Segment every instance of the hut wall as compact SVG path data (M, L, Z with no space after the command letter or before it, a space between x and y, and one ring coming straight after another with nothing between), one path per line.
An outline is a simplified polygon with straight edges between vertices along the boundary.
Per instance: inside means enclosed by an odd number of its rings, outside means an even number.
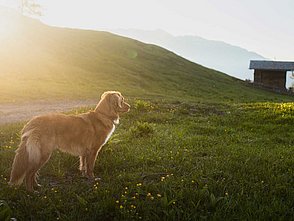
M264 70L255 70L254 75L254 82L269 87L276 88L285 89L286 81L286 71Z
M262 82L262 71L260 70L256 70L255 68L254 73L254 82L258 84L261 84Z

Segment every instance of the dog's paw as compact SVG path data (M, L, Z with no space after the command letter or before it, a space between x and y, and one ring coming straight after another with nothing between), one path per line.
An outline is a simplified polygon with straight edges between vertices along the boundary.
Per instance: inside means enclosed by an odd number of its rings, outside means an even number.
M99 177L87 177L88 182L91 183L97 182L103 180Z
M95 176L94 181L100 181L103 180L99 177L96 177Z
M36 183L35 182L34 187L39 188L41 188L43 186L38 183Z
M36 194L40 194L40 192L36 190L32 190L34 191L31 193Z

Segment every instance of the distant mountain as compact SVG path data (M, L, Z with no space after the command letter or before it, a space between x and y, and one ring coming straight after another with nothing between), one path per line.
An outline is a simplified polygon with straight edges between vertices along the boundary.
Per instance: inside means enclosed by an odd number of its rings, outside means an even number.
M112 32L120 35L136 39L143 42L155 44L161 46L178 54L179 55L192 61L207 67L218 70L240 79L252 79L253 77L252 71L248 69L250 60L254 59L261 60L266 58L256 53L248 51L248 50L219 41L208 40L197 36L174 36L162 30L147 31L132 29L120 29L114 30Z

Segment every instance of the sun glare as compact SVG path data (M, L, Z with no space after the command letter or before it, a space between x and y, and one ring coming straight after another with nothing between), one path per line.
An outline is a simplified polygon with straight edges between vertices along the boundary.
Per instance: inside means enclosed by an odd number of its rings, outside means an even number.
M0 38L1 38L5 37L8 32L7 29L7 27L4 23L3 25L3 21L0 20Z
M15 22L15 20L18 15L17 16L17 13L15 17L10 15L11 14L7 13L6 9L2 10L1 8L0 13L0 15L5 14L5 16L1 16L2 18L0 21L0 39L5 39L13 37L15 35L18 28L17 26L17 22Z

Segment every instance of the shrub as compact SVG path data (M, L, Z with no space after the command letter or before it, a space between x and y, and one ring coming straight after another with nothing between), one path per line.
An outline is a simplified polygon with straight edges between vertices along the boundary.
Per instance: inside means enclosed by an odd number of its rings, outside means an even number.
M142 137L149 136L154 133L154 124L153 124L146 122L138 122L133 126L129 129L129 130L132 136L137 137Z
M154 110L154 108L150 102L149 101L137 100L134 103L134 108L139 111L151 111L153 108Z

